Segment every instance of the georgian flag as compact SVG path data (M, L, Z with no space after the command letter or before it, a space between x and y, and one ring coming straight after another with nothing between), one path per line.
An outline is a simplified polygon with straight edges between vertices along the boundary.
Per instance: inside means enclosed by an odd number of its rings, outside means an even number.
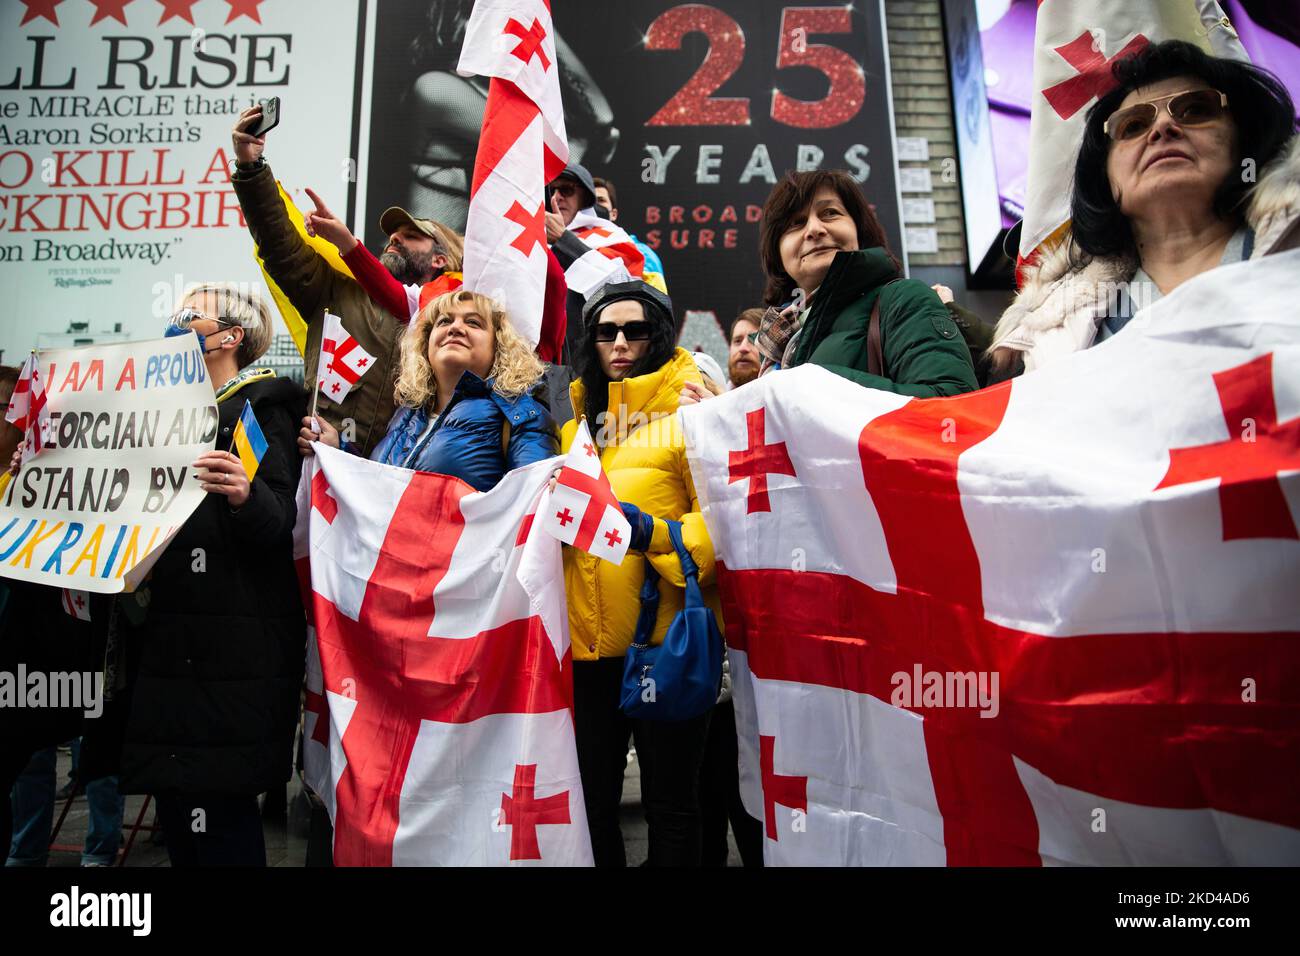
M36 457L51 441L50 431L51 419L47 404L46 390L37 353L33 349L24 363L9 402L5 420L15 426L24 435L20 463L24 463ZM8 462L4 462L2 467L8 467Z
M1116 59L1133 54L1148 44L1177 38L1195 44L1214 56L1249 59L1217 0L1170 2L1159 0L1098 0L1084 4L1070 0L1040 0L1037 12L1033 74L1036 92L1031 105L1030 142L1025 208L1020 245L1021 260L1028 260L1046 241L1055 246L1068 228L1071 184L1088 108L1115 85L1111 71Z
M579 423L570 451L553 489L539 505L543 528L559 540L616 564L621 564L629 546L631 527L602 467L598 449L593 440L585 419Z
M342 402L351 389L374 364L375 357L364 350L343 326L341 318L326 310L324 317L320 359L318 363L318 387L322 395L336 403Z
M90 592L81 590L62 588L61 593L61 601L64 612L77 619L89 622L91 618L89 606Z
M457 478L381 465L316 443L300 486L295 552L309 600L310 625L303 757L309 783L322 798L334 824L334 862L339 865L590 865L592 861L572 720L572 674L560 544L538 527L533 510L557 463L555 458L509 472L491 492L478 493Z
M618 282L641 277L644 270L644 257L626 232L612 222L597 216L588 208L579 212L568 228L592 250L573 261L564 273L567 287L586 297L608 282Z
M923 400L860 387L815 365L785 371L681 412L694 478L717 558L738 725L742 795L750 813L764 822L767 862L798 865L1045 864L1142 865L1300 865L1300 337L1300 250L1206 272L1138 314L1120 335L1007 383L951 398Z
M468 24L457 72L464 76L479 75L491 77L472 181L464 251L464 287L488 295L504 304L517 331L535 347L540 338L547 268L544 187L565 168L569 154L561 96L553 24L546 0L477 0Z

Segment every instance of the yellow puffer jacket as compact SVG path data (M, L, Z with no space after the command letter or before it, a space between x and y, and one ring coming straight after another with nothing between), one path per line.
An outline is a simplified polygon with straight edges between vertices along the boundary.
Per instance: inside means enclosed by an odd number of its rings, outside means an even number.
M686 458L684 440L676 412L681 389L687 381L699 383L703 380L689 352L679 348L664 366L652 373L608 384L611 421L605 427L608 443L601 451L601 463L619 500L631 503L656 519L651 546L645 556L632 550L618 566L571 547L564 548L564 567L574 661L624 656L634 636L647 555L660 576L660 602L652 643L661 643L672 620L684 605L684 577L664 519L681 521L685 544L698 566L704 598L723 624L714 587L714 555ZM584 385L579 379L569 387L574 409L580 414L584 404ZM562 451L568 453L579 421L565 423L561 436Z

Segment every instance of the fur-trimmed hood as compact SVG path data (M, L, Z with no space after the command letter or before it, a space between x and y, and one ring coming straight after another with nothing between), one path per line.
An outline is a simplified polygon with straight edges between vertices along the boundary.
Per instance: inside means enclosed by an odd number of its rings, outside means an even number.
M1053 359L1090 346L1096 334L1098 321L1105 317L1117 284L1129 281L1137 270L1137 263L1127 258L1091 258L1081 268L1072 263L1068 239L1042 258L1038 266L1026 270L1024 286L998 322L992 347L1022 351L1026 370L1041 367ZM1251 193L1245 220L1255 233L1253 258L1265 254L1300 215L1300 136L1296 136L1266 170Z

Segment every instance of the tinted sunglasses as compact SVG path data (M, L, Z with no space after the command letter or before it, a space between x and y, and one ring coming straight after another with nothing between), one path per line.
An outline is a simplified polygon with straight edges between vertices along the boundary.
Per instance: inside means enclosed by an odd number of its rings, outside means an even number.
M1158 118L1160 108L1157 104L1163 103L1170 116L1178 125L1195 127L1213 122L1224 114L1228 103L1226 94L1216 90L1205 89L1179 92L1115 112L1104 122L1103 131L1114 141L1131 140L1147 134Z
M577 190L577 185L571 182L562 182L552 186L552 191L564 197L568 197L574 195Z
M230 317L211 317L197 310L189 308L183 308L170 317L168 323L171 327L188 331L194 321L210 319L218 323L218 327L235 327L241 325L238 321Z
M643 320L634 320L621 325L611 322L601 322L596 325L595 342L611 342L615 341L620 331L628 342L649 340L651 336L651 322Z

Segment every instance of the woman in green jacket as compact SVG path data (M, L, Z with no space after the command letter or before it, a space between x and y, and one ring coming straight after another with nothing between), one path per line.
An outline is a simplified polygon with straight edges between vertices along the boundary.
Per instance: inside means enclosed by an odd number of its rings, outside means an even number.
M760 238L762 262L767 279L765 303L783 307L778 318L770 311L756 342L767 364L787 368L812 362L862 385L923 398L958 394L978 388L965 339L936 293L922 281L901 278L898 262L888 248L884 232L857 183L844 170L789 173L771 192L764 207ZM878 348L872 345L871 315L879 301Z

